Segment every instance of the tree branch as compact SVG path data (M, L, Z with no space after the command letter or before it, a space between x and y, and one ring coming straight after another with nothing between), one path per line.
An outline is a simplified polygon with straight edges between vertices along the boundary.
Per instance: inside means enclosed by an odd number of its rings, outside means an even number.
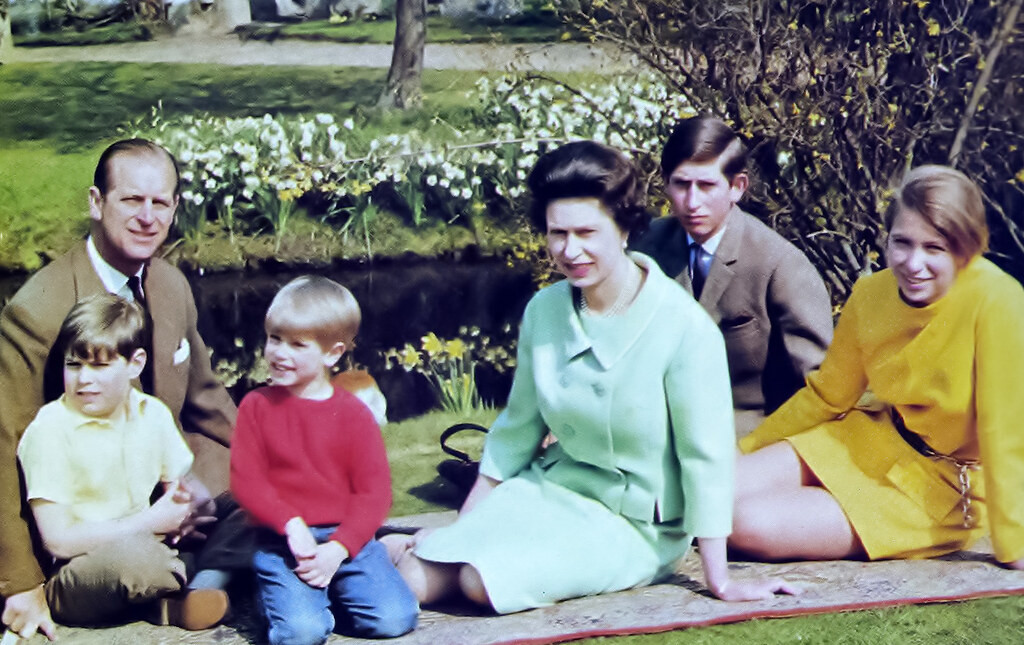
M948 158L948 164L955 167L969 128L990 80L997 60L1010 34L1014 29L1020 10L1024 0L1015 0L1005 17L999 32L984 61L984 68L975 86L950 150Z

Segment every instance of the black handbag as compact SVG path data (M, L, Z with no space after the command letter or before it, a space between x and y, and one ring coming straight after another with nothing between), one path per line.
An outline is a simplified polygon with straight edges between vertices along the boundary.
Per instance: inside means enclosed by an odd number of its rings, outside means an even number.
M464 431L489 432L487 427L473 423L457 423L444 430L440 437L440 443L442 450L454 458L446 459L437 465L437 471L441 477L455 485L464 496L468 494L478 476L479 470L479 462L471 458L469 454L447 445L448 440L457 433Z

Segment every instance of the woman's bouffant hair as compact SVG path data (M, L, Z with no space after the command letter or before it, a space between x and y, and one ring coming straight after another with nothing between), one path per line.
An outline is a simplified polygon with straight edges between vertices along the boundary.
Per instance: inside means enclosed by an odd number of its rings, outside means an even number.
M951 253L963 264L986 250L989 237L982 194L977 185L963 173L948 166L934 165L924 165L913 169L906 175L900 188L889 205L885 218L886 227L890 230L901 208L911 209L920 214L949 244Z
M64 320L54 346L60 348L65 359L75 359L88 362L113 360L118 355L129 361L138 349L147 347L149 331L145 313L139 304L109 293L103 293L83 299L74 306Z
M529 175L527 182L531 197L529 216L531 224L540 232L547 232L547 209L551 202L562 199L596 198L606 207L620 230L632 235L642 232L650 221L650 215L646 209L646 195L636 167L627 157L614 148L592 141L578 141L563 145L540 158Z

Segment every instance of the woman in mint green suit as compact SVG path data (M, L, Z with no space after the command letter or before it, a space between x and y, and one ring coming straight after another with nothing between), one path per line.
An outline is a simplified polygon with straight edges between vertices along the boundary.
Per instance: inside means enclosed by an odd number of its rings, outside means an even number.
M551 258L566 279L540 291L527 306L520 333L517 368L507 407L495 422L487 438L478 478L454 525L410 538L393 537L390 546L398 568L423 604L457 591L503 614L548 605L564 599L645 585L669 576L696 536L709 589L722 600L763 598L790 587L778 580L730 581L724 546L730 533L735 449L729 379L722 335L700 306L646 256L625 252L628 235L648 222L637 172L621 153L595 142L575 142L544 155L529 176L532 222L545 233ZM544 450L541 443L549 433L557 440Z

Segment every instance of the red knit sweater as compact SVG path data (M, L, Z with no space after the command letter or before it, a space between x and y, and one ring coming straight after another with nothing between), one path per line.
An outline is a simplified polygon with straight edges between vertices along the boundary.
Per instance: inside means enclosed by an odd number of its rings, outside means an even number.
M385 448L379 428L368 408L353 395L341 388L336 388L332 397L322 401L298 398L282 387L264 387L249 393L241 402L231 448L231 490L239 503L257 523L284 534L284 525L295 516L301 517L309 525L339 525L332 537L344 546L352 557L371 539L386 517L391 504L391 483Z

